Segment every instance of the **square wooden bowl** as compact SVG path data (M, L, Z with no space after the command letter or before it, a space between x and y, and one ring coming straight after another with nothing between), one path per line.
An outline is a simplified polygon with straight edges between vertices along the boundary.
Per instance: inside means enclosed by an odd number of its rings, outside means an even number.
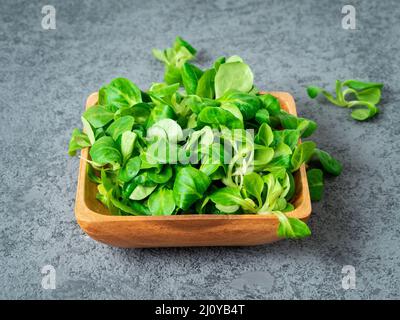
M113 216L108 213L108 209L101 204L95 197L97 190L96 185L89 181L86 172L87 163L81 158L80 163L75 209L76 219L81 228L92 238L103 243L120 247L172 247L195 246L241 246L263 244L273 242L280 239L277 235L278 219L272 215L192 215L152 216ZM306 174L305 166L303 164L295 176L296 192L293 203L295 209L287 215L298 218L304 221L308 220L311 213L311 204ZM269 92L278 98L282 107L292 114L297 115L294 99L288 92ZM86 108L88 108L97 102L98 94L93 92L87 99ZM87 147L82 152L82 158L88 158L89 151Z

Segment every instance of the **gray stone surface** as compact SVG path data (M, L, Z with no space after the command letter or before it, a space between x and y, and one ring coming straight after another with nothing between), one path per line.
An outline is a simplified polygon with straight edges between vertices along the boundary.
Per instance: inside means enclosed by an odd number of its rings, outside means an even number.
M399 36L400 6L398 1L351 1L357 11L357 30L343 30L341 8L347 1L168 1L24 1L2 0L0 4L0 175L0 298L90 298L109 299L192 298L196 299L265 298L309 299L314 298L399 298L400 286L399 134L400 48ZM151 57L151 48L166 48L180 34L200 49L199 63L204 67L219 55L240 54L253 68L257 85L264 89L289 91L294 95L300 114L316 120L319 126L315 139L321 147L334 153L344 164L343 176L327 180L325 200L315 205L310 223L313 236L305 241L282 241L272 245L238 248L187 248L126 250L106 246L87 238L76 223L73 210L77 179L78 159L67 157L67 146L72 129L80 125L80 116L86 96L116 76L126 76L144 88L162 79L163 66ZM319 84L330 88L336 79L357 78L384 82L382 113L372 121L360 123L350 120L348 111L308 99L304 88L309 84ZM52 3L58 12L56 30L41 29L41 7ZM57 270L57 289L43 291L41 267L52 264ZM343 265L353 265L356 269L356 290L342 290Z

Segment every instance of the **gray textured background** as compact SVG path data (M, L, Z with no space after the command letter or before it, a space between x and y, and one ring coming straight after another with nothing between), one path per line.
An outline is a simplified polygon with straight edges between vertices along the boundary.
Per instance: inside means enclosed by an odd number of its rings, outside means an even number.
M0 6L0 175L0 298L205 298L209 299L232 298L340 298L399 298L400 286L399 134L400 50L399 38L400 5L398 1L203 1L20 1L2 0ZM271 245L242 248L186 248L125 250L102 245L86 237L76 223L73 210L79 159L67 157L67 146L72 129L80 125L80 116L86 96L114 77L126 76L144 88L162 79L163 66L151 57L151 49L168 47L176 35L181 35L200 49L199 64L207 66L219 55L240 54L253 68L256 83L260 88L289 91L295 96L299 114L317 120L319 127L315 139L321 147L331 152L344 163L344 173L336 179L328 179L325 199L315 205L310 223L313 236L303 241L284 241ZM356 78L384 82L382 113L372 121L361 123L350 120L348 111L308 99L304 88L309 84L318 84L331 88L336 79ZM357 9L357 30L344 30L341 26L341 7L349 2ZM57 11L57 29L46 31L41 28L41 7L52 3ZM41 267L52 264L57 270L57 290L41 289ZM354 265L357 273L357 289L345 291L341 286L343 265Z

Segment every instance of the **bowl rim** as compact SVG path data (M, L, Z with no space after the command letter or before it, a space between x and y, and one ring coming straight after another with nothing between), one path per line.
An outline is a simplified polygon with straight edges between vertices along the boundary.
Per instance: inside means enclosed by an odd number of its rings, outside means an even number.
M79 165L79 170L77 187L75 205L75 215L78 222L116 222L154 221L158 222L167 221L194 220L275 220L279 220L274 214L240 214L222 215L200 214L188 214L164 216L119 216L102 214L91 209L87 206L85 196L85 186L87 177L86 170L87 162L83 159L87 159L89 154L89 148L85 148L81 150L81 157ZM307 220L311 214L312 209L306 172L306 167L304 163L300 168L300 182L302 186L302 200L298 206L292 211L285 213L289 217L305 220ZM280 102L284 104L289 113L297 116L296 106L292 95L287 92L275 91L264 92L260 90L260 94L270 94L278 98ZM94 92L87 97L85 109L94 105L98 99L98 92Z

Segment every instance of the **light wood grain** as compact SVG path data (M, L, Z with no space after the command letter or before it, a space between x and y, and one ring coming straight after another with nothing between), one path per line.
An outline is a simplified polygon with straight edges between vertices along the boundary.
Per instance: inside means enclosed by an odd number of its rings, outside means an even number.
M120 247L171 247L194 246L242 246L269 243L279 240L277 235L278 219L272 215L188 215L166 216L115 216L109 215L108 211L95 197L97 191L96 185L90 182L86 174L86 162L81 158L80 163L75 208L76 219L83 230L92 238L103 243ZM302 165L295 176L296 186L296 194L293 202L295 209L287 215L307 221L311 213L311 204L306 174L305 165ZM283 108L292 114L297 115L294 99L288 92L269 92L278 98ZM93 93L87 99L86 108L96 104L99 94ZM87 159L89 155L88 149L84 149L81 156Z

